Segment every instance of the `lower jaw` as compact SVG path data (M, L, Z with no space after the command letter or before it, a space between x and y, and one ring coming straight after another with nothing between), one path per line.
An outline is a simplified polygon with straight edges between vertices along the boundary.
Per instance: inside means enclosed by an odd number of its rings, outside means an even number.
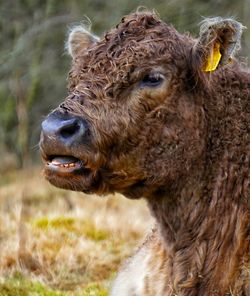
M88 191L88 193L91 187L92 189L93 178L92 173L88 170L82 169L76 170L72 172L62 171L56 171L46 168L44 170L44 175L47 180L53 185L59 188L75 191L84 191L82 192Z
M46 166L44 170L44 175L47 180L53 185L59 188L68 190L77 191L83 192L87 194L92 194L105 195L116 192L120 192L128 198L133 199L138 199L144 196L145 185L143 180L132 185L125 189L121 189L121 186L118 186L118 184L109 184L109 182L104 182L100 172L91 170L83 167L71 170L67 169L53 169L49 166Z

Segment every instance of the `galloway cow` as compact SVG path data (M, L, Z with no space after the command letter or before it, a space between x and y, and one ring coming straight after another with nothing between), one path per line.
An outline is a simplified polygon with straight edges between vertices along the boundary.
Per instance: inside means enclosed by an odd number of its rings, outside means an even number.
M100 39L81 27L74 27L69 35L67 47L73 60L69 78L69 93L65 101L43 121L40 145L42 157L45 163L45 176L54 186L88 193L105 194L119 192L131 199L145 198L156 221L156 227L148 236L145 242L119 273L111 292L112 296L156 296L179 295L197 296L250 295L250 220L249 216L250 196L250 71L233 57L239 49L243 26L233 19L213 18L204 20L201 24L199 39L178 33L173 27L160 20L156 14L149 12L138 12L122 18L119 24Z

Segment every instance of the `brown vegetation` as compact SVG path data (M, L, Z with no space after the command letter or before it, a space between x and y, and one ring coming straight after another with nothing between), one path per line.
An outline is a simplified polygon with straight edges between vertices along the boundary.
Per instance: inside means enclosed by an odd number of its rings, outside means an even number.
M117 195L111 196L103 200L99 197L64 191L49 186L41 177L40 168L29 172L22 172L6 175L5 185L0 186L0 296L38 295L45 296L87 296L91 295L100 296L106 295L111 281L116 273L121 261L131 255L132 251L141 239L152 222L148 212L143 202L134 203ZM43 284L45 290L36 291L38 281ZM134 217L130 222L127 218L129 213ZM55 290L62 291L52 293Z

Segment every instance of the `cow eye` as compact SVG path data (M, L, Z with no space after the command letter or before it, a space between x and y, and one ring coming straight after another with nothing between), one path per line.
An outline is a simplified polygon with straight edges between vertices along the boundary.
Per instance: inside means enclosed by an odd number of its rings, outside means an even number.
M142 88L143 87L156 87L161 85L164 80L164 76L162 74L158 73L154 73L150 74L147 74L143 79L140 84Z

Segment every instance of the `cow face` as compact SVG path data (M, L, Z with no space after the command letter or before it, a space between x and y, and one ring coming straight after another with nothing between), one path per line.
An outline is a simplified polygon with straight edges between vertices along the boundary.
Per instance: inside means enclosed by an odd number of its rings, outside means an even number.
M100 40L81 27L74 28L70 33L67 46L73 60L72 67L69 76L69 94L63 103L46 118L42 124L42 131L40 144L42 157L45 163L45 177L56 186L73 190L103 194L118 191L132 198L149 195L161 188L165 190L174 190L176 182L185 182L197 164L202 165L206 140L206 122L204 112L204 101L210 94L204 78L204 71L212 71L211 67L216 68L220 62L226 63L229 52L225 40L232 38L234 28L223 33L228 39L222 39L222 30L216 21L215 31L207 27L198 41L184 35L180 35L175 29L159 20L156 15L149 13L137 13L123 18L118 26L109 32ZM225 51L221 57L214 61L216 46Z

